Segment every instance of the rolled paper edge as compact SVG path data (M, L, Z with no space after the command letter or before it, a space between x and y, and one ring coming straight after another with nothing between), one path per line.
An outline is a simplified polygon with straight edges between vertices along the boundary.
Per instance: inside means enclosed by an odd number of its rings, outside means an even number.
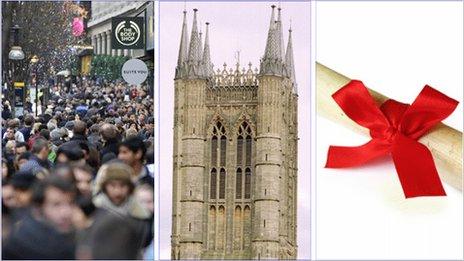
M442 123L440 123L418 141L428 147L432 154L439 174L442 180L449 185L461 191L463 190L463 178L462 167L463 163L462 150L462 143L463 133ZM317 114L344 126L358 133L369 136L369 130L357 124L345 115L341 109L332 98L332 94L347 84L351 79L317 62L316 63L316 112ZM375 91L368 88L369 92L379 106L389 98Z

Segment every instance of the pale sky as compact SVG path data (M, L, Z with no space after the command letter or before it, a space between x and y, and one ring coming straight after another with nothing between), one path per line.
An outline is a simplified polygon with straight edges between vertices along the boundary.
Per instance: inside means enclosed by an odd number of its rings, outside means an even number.
M205 21L210 23L210 39L211 57L215 70L221 69L224 62L230 67L236 63L235 54L239 49L240 55L241 67L246 67L249 62L253 63L253 68L259 66L259 60L264 53L271 12L271 5L279 2L188 2L186 6L188 23L188 32L191 32L193 13L192 8L198 8L198 21L202 23L203 33ZM281 2L285 49L288 41L288 29L291 21L296 76L299 92L299 139L298 165L299 169L298 178L298 259L310 259L310 157L310 86L310 2L305 2ZM173 137L172 133L173 123L174 75L179 46L184 6L184 2L161 2L159 11L160 17L160 145L160 259L170 259L170 248L172 201L172 161Z

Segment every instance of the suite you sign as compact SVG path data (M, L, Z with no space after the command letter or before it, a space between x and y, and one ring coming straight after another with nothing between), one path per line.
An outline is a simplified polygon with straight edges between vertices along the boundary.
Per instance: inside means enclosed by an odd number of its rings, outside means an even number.
M142 61L138 59L130 59L124 63L121 74L123 78L127 83L135 85L139 85L144 82L147 78L148 74L148 69L146 64Z
M113 49L144 49L144 21L143 17L116 17L112 19L112 40L111 44Z

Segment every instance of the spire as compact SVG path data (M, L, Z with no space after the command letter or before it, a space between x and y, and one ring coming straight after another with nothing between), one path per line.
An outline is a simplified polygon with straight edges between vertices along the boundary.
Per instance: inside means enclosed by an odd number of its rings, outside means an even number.
M199 57L202 58L203 54L203 38L202 25L201 20L199 21L200 25L199 35L200 41L200 46L199 51L200 49L200 53Z
M276 30L277 44L279 45L278 50L278 57L283 57L284 52L284 48L283 35L282 29L281 10L280 5L279 3L278 12L278 17L276 23Z
M206 22L206 30L204 43L204 47L202 60L204 65L204 72L206 77L208 77L212 76L213 72L213 66L211 62L210 55L209 36L209 22Z
M183 15L183 20L181 36L180 44L179 49L178 60L177 64L176 77L181 75L180 74L181 68L188 58L188 44L189 46L188 36L187 21L186 16L187 12L184 8Z
M292 35L292 30L290 26L289 32L289 36L288 40L286 53L285 58L285 63L287 70L288 77L292 80L293 86L293 93L297 94L297 85L295 75L295 71L293 55Z
M189 62L199 62L201 57L200 58L201 50L201 40L199 37L197 22L197 13L198 9L193 9L194 13L193 23L192 28L190 40L190 44L189 48L188 59Z
M277 58L277 51L276 40L277 40L275 36L276 36L275 32L276 28L275 14L274 10L276 6L272 4L272 10L270 24L266 45L265 54L264 58Z
M280 7L278 10L278 21L275 21L275 5L272 5L272 10L269 30L268 33L265 51L264 57L261 60L260 70L260 74L277 75L282 75L282 56L283 50L282 43L281 20Z

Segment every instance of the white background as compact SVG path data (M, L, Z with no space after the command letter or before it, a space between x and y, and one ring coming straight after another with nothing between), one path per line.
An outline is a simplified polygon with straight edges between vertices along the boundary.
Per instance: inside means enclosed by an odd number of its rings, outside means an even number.
M446 185L447 197L436 197L405 199L392 162L387 160L349 169L324 169L328 145L358 146L370 140L321 117L317 117L316 133L315 180L313 205L315 226L313 226L313 246L316 250L312 256L321 259L463 259L463 193ZM411 103L426 83L461 102L456 111L443 122L461 131L463 126L463 2L316 2L316 59L323 64L351 78L362 80L369 87L399 101Z

